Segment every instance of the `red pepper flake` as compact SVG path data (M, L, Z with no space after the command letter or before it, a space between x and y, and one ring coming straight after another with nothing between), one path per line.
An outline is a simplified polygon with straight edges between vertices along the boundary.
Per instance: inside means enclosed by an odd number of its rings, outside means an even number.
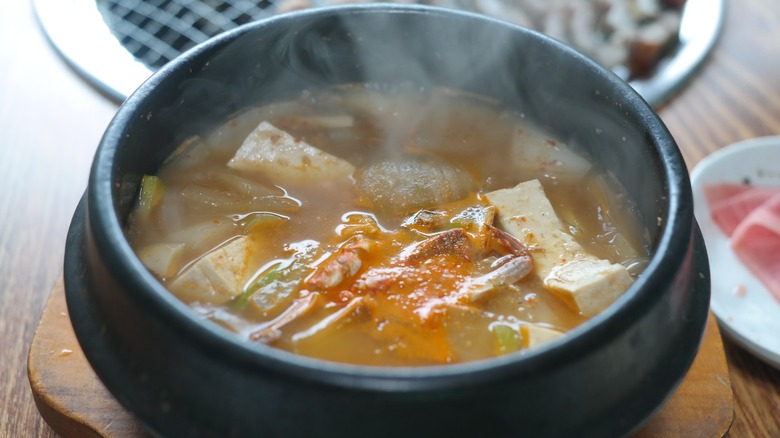
M741 298L746 296L747 290L745 286L741 284L739 284L733 288L733 293L736 295Z
M548 145L553 147L557 146L557 144L555 140L548 139L547 142Z
M220 222L220 220L215 218L216 219L212 219L212 223L217 224L221 223Z

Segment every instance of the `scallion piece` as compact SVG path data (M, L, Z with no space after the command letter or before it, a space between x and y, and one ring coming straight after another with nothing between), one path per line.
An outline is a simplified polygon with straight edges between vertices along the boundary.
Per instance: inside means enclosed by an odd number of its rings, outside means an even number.
M272 283L280 278L282 274L282 265L276 265L270 269L247 287L241 294L234 298L232 304L235 309L243 309L246 305L253 294L259 290L259 289Z
M504 354L513 352L519 350L521 347L521 339L518 331L510 326L502 324L494 324L491 328L499 354Z
M144 175L142 178L138 202L137 213L140 215L146 216L150 214L151 210L159 203L163 195L164 186L160 177L151 175Z

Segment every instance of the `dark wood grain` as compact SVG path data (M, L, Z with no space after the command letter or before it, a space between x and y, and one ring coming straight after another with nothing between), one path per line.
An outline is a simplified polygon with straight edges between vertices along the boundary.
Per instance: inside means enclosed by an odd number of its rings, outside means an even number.
M726 357L730 367L730 372L735 400L735 419L727 436L731 438L750 437L780 437L780 372L757 360L746 351L730 342L725 342Z
M141 423L114 398L91 369L79 345L71 324L66 303L63 283L61 278L55 286L45 308L31 345L28 360L28 373L34 400L40 413L50 426L64 437L79 438L87 437L144 438L148 436Z
M2 1L0 8L0 156L0 357L0 437L55 437L34 406L26 371L26 359L29 345L50 291L62 270L65 234L73 211L85 187L91 159L102 132L117 107L99 95L76 76L55 56L37 27L29 1Z
M0 135L0 348L0 437L55 437L35 407L26 372L26 354L50 292L61 272L65 235L70 217L86 185L87 173L97 142L117 107L83 82L55 54L37 28L29 1L15 0L0 4ZM712 151L739 140L780 133L780 8L775 0L730 0L724 31L714 53L693 80L659 112L676 139L690 168ZM725 344L735 402L735 417L729 437L780 437L780 371L767 366L727 340Z
M658 112L680 146L689 168L693 168L704 156L720 148L740 140L762 136L780 134L780 18L780 5L770 0L733 0L728 2L726 18L721 36L713 52L703 67L683 91Z
M735 142L756 137L780 134L780 16L780 5L774 0L733 0L728 2L728 10L720 40L707 62L681 94L669 102L659 113L680 147L690 170L709 153ZM724 342L735 400L735 418L727 436L735 438L750 437L780 437L780 371L765 364L726 338Z

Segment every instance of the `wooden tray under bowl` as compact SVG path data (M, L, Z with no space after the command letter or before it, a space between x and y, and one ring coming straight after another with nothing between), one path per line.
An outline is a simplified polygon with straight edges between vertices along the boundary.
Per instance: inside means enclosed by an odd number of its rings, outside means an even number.
M139 437L148 436L140 422L116 401L95 375L80 348L72 328L66 305L63 284L61 278L55 286L45 308L31 344L28 359L28 375L35 402L42 416L49 425L63 437ZM672 397L652 419L633 438L678 437L722 437L730 428L734 415L732 391L721 337L714 317L710 315L700 350L688 374Z

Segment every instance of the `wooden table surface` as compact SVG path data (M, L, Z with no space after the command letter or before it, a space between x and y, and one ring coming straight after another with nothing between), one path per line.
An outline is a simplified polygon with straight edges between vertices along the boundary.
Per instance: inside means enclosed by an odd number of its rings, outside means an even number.
M39 31L30 2L15 0L0 5L0 186L0 368L0 437L44 437L57 436L41 418L33 402L26 372L26 361L29 345L49 294L61 272L66 231L77 203L86 186L90 163L100 137L118 106L93 89L59 58ZM708 153L731 143L754 137L780 134L780 4L775 0L730 0L721 40L697 76L659 112L680 146L690 169ZM767 366L727 339L725 345L735 400L735 418L728 437L780 437L780 371Z

